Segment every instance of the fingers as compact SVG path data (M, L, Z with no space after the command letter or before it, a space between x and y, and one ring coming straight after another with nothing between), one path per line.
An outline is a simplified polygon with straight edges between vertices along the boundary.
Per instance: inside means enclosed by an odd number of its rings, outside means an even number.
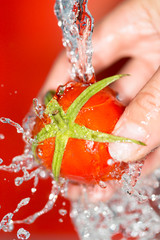
M148 62L141 59L139 59L135 58L128 61L127 63L120 72L121 74L125 74L126 73L131 75L128 77L124 77L121 79L115 82L111 87L119 94L118 97L121 102L123 102L123 104L128 105L129 103L136 95L147 82L151 77L157 69L154 69L152 65L153 64L148 64Z
M160 147L159 147L156 149L147 156L144 163L141 174L141 176L145 176L150 174L156 169L160 167Z
M156 39L158 35L157 31L157 27L153 26L152 22L147 12L148 6L143 7L143 3L151 2L148 0L132 0L128 1L125 1L121 4L98 24L95 28L93 35L93 47L94 51L93 58L93 65L95 68L96 73L110 65L117 60L123 57L127 56L133 57L137 56L143 59L147 59L147 61L153 65L156 60L155 67L156 69L157 64L160 60L160 44ZM56 88L59 84L63 84L69 80L69 70L70 66L64 51L59 57L55 63L40 93L40 97L43 96L46 91ZM155 22L159 21L159 16L155 18ZM152 11L153 13L155 11L154 6L158 7L154 4ZM151 56L151 51L154 52L154 56ZM154 40L154 44L150 43ZM156 57L155 51L158 55ZM137 73L139 70L137 68Z
M131 161L135 161L144 157L148 154L154 149L160 145L160 85L160 67L152 78L138 94L134 99L126 108L122 116L116 125L115 130L114 128L113 134L126 137L135 139L144 142L148 146L144 146L128 143L109 143L109 151L112 157L117 160L126 162Z
M148 3L151 1L143 0L131 0L129 1L125 1L121 4L113 11L107 16L103 20L94 30L93 39L94 54L93 55L93 64L97 72L98 71L102 70L114 62L121 58L126 56L135 57L148 60L151 52L155 52L160 50L159 40L159 33L157 29L152 21L152 12L156 12L155 8L155 4L151 4L152 8ZM160 17L156 17L155 21L159 20L160 22ZM156 44L151 45L152 41ZM152 9L153 11L149 10ZM158 16L158 9L157 14Z

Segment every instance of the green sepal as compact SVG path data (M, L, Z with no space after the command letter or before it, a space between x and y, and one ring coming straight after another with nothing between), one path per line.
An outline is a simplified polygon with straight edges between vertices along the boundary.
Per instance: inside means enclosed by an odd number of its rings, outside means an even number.
M65 149L67 144L68 138L67 134L63 134L62 132L58 132L56 136L55 143L55 147L53 159L52 164L52 170L55 181L56 180L57 182L60 174L61 165Z
M56 93L56 92L57 91L51 90L47 92L44 97L44 103L46 107L47 105L54 96Z
M44 112L46 114L50 116L54 116L55 115L59 112L63 118L64 116L65 118L65 112L64 112L62 107L59 105L58 101L54 98L53 97L49 103L48 103Z
M128 76L125 74L119 74L121 75L117 75L110 77L107 78L93 84L86 88L74 101L70 106L67 111L66 115L69 120L69 122L74 122L80 110L89 99L94 95L110 84L124 76Z
M45 127L41 129L41 131L36 135L35 139L38 143L43 141L49 138L55 137L58 130L58 129L57 125L52 123L52 124L45 125Z
M86 140L98 142L123 142L134 143L140 145L146 145L143 142L128 138L117 136L110 134L105 133L103 132L92 130L84 126L81 126L77 124L74 124L73 126L73 130L70 134L70 137L73 138Z

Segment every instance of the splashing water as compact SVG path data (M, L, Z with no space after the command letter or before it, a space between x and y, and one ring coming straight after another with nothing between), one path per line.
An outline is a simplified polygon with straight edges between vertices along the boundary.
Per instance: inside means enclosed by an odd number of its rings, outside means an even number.
M71 217L82 240L90 240L94 239L98 240L111 239L117 234L122 233L122 239L127 239L131 237L142 240L160 239L157 237L160 232L160 170L156 170L153 174L142 180L137 181L142 165L140 164L131 164L127 174L124 174L120 185L113 196L107 202L102 202L94 203L89 201L88 190L83 187L83 193L77 201L72 202L72 206ZM76 80L79 79L83 81L90 81L94 73L92 65L92 46L91 41L93 29L93 18L87 8L88 0L57 0L55 6L55 10L58 20L58 24L61 28L63 33L63 44L67 50L67 55L71 64L71 78ZM0 170L16 173L23 171L23 176L15 178L15 184L17 187L21 185L26 181L34 180L31 191L34 195L38 187L38 182L40 178L44 179L50 177L52 185L48 200L43 209L21 220L13 220L14 215L24 206L30 203L30 197L26 197L17 204L17 208L12 212L10 212L3 217L0 223L0 230L7 231L12 231L15 224L20 224L24 223L29 224L33 223L38 217L52 209L56 201L59 194L66 196L68 183L61 179L61 183L59 186L53 179L53 174L45 171L43 167L38 164L34 159L31 149L32 143L36 141L31 137L31 129L33 128L35 117L32 112L23 120L23 127L8 118L0 118L0 122L9 124L15 127L18 133L21 133L26 144L24 154L14 157L10 165L3 165L4 161L0 158ZM33 99L33 110L38 117L43 120L43 106L39 104L37 99ZM17 233L17 239L29 239L30 233L21 227ZM68 213L64 207L59 210L59 214L63 217ZM105 182L99 182L100 188L108 188ZM0 133L0 140L4 140L4 135ZM111 158L108 163L112 165ZM58 221L63 222L62 217Z
M63 33L63 44L67 51L67 55L71 64L72 69L71 72L71 78L75 80L78 78L84 81L90 81L94 72L92 64L92 42L91 42L94 23L93 17L88 10L87 6L88 0L57 0L55 6L55 13L58 20L58 24L61 28Z
M16 209L11 213L6 214L3 218L0 223L0 229L6 232L8 231L12 231L14 227L14 224L20 224L24 223L28 224L32 223L40 216L46 213L52 209L57 198L59 194L62 190L53 179L52 173L46 172L43 167L38 164L34 159L31 149L31 145L35 140L31 136L31 130L34 123L35 116L28 115L23 122L23 127L11 120L7 118L0 118L1 123L7 123L16 128L18 133L22 133L23 139L26 144L24 152L22 155L14 157L12 160L11 164L7 165L3 165L4 161L0 158L0 170L16 173L22 171L24 176L15 178L15 184L17 187L21 185L26 181L31 181L29 180L34 179L33 183L33 187L30 189L33 195L36 191L38 186L38 182L40 178L46 179L49 176L52 181L52 185L51 192L48 198L48 200L43 209L24 219L14 221L13 218L16 213L20 210L20 208L30 203L30 197L23 199L19 202ZM16 236L20 239L28 239L30 235L27 231L23 229L19 229ZM36 114L40 117L40 114L42 114L42 108L35 99L35 103L34 109Z
M137 194L126 194L126 190L128 193L128 187L119 188L108 202L101 202L93 203L89 201L88 195L88 191L84 191L79 200L72 203L71 217L78 231L80 239L85 240L90 240L95 239L99 240L110 239L131 239L131 237L137 240L146 240L159 239L160 227L160 188L159 190L160 182L160 170L156 170L154 174L151 175L144 179L139 180L134 189ZM121 232L122 238L112 238L118 236Z

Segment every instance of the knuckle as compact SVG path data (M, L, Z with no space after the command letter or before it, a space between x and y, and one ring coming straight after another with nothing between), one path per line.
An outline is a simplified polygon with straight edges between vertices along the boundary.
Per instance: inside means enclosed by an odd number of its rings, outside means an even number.
M136 100L136 102L139 108L145 110L145 112L147 112L153 110L158 107L160 108L160 88L159 88L156 86L152 84L149 89L145 90L142 90L138 96Z

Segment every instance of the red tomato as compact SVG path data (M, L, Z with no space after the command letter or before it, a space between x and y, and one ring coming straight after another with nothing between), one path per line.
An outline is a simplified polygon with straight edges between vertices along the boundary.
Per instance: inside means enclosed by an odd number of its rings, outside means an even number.
M61 170L60 172L61 176L69 179L75 181L86 183L96 183L100 181L104 181L114 179L120 179L123 173L128 166L126 163L122 163L113 161L113 164L108 164L107 160L112 158L111 157L108 151L108 143L103 143L85 140L81 139L77 139L69 138L63 157L62 161ZM116 123L124 110L124 106L117 100L115 92L108 87L105 88L90 98L86 104L82 107L76 118L75 123L84 126L93 130L97 130L106 133L111 133L113 130ZM62 107L65 112L73 102L88 85L86 84L74 82L69 82L65 87L65 89L62 95L59 95L57 90L57 100ZM39 144L37 148L37 154L43 165L50 169L51 169L53 159L55 144L55 138L49 138ZM34 137L44 126L43 120L37 119L34 128L33 133ZM49 119L47 115L44 120L49 124Z

